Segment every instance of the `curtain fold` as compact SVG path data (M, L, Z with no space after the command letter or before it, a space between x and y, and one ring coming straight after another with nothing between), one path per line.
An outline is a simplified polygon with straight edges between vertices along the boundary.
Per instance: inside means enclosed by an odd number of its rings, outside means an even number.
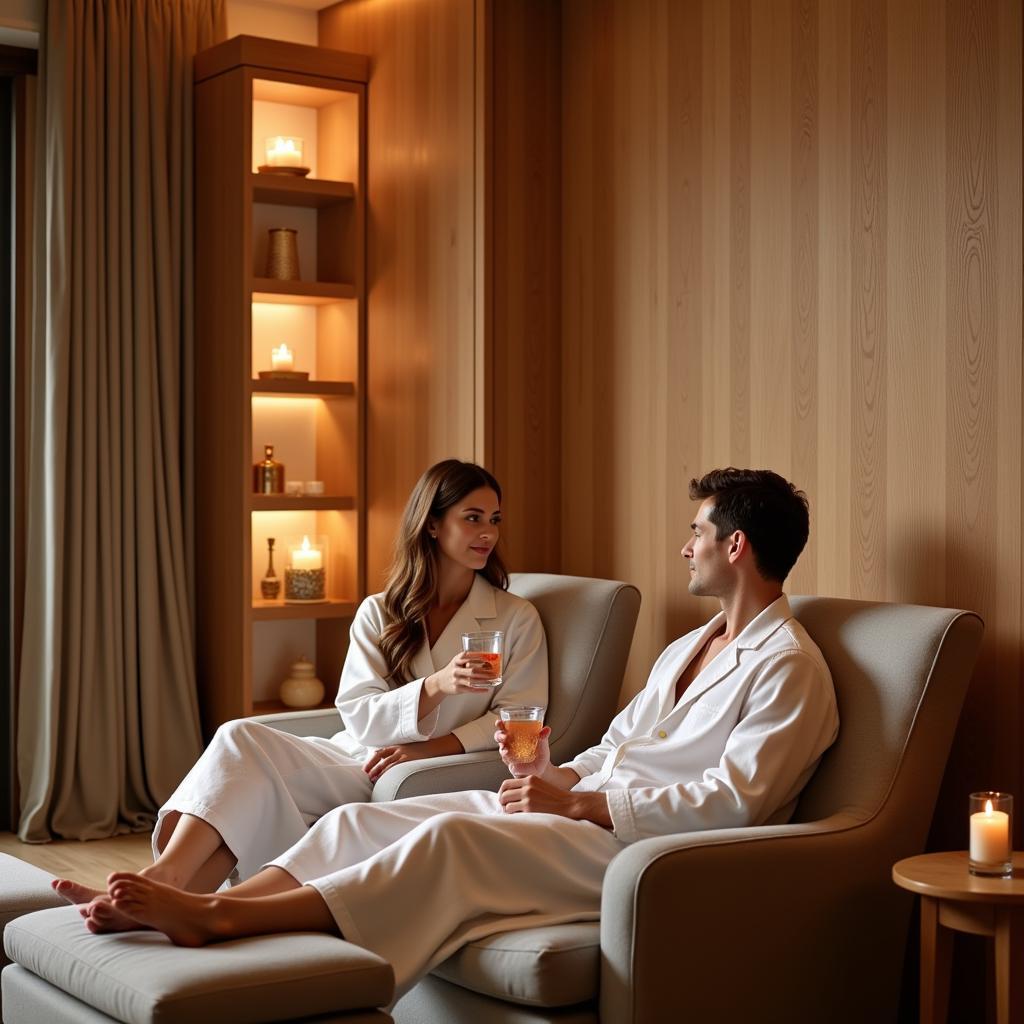
M192 56L225 37L225 0L50 0L40 51L35 229L35 307L30 351L26 579L17 733L21 839L92 838L150 828L155 811L195 760L201 748L194 673L191 573L192 542L193 194L192 153Z

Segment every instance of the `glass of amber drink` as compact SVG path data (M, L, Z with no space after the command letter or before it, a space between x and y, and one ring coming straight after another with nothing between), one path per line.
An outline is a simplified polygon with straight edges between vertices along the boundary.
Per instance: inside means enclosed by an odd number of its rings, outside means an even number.
M473 681L474 688L485 689L492 689L501 685L504 635L503 631L479 631L462 633L462 649L473 654L474 667L481 668L487 673L487 679L477 679Z
M539 735L543 726L544 708L537 706L520 706L501 707L500 716L508 736L508 746L514 763L509 767L514 778L529 774L528 768L537 758Z

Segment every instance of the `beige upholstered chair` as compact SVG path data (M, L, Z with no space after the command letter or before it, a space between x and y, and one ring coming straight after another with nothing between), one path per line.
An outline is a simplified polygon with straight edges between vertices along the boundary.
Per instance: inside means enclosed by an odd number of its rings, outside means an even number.
M553 729L550 741L554 761L565 761L599 741L616 708L640 603L639 590L623 582L560 575L524 573L511 575L510 591L533 602L544 626L548 641L550 692L545 722ZM470 789L497 789L509 773L494 750L406 763L389 770L375 787L373 800L386 800L431 793ZM336 710L272 714L255 719L296 734L330 736L339 730L339 719Z
M538 1024L542 1022L624 1024L767 1022L877 1024L895 1021L912 898L890 882L893 862L923 850L941 777L984 627L976 614L948 609L819 598L793 598L792 607L821 648L833 674L841 717L840 735L803 794L794 821L788 825L678 835L640 841L625 849L612 863L605 881L600 924L577 924L503 934L469 944L420 982L392 1011L397 1024L421 1024L443 1020L452 1024Z
M74 908L63 906L17 918L3 935L11 962L2 975L4 1024L96 1024L117 1020L140 1024L172 1022L340 1021L350 1024L384 1024L392 1018L380 1009L394 998L390 966L370 952L326 935L271 935L194 950L172 947L153 933L89 936ZM556 758L565 759L598 740L614 713L640 603L637 588L619 582L550 575L524 574L513 577L512 590L535 603L547 631L551 685L547 721L553 728L552 745ZM496 788L508 774L495 752L411 763L391 770L376 788L375 799L468 788ZM264 716L265 722L301 735L332 735L340 726L336 711ZM32 879L32 900L26 904L20 889L7 892L0 877L0 915L6 894L11 905L42 906L51 898L45 879Z

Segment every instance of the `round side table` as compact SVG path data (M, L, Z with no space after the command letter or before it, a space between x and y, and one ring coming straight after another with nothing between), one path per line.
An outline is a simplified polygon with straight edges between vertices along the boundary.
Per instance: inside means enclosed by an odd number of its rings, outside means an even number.
M995 942L996 1002L998 1024L1020 1024L1024 1019L1024 853L1013 854L1014 874L1009 879L977 876L969 874L967 851L956 851L921 855L899 861L893 866L893 879L896 884L921 896L921 930L920 1021L924 1024L946 1024L952 954L951 930L992 937Z

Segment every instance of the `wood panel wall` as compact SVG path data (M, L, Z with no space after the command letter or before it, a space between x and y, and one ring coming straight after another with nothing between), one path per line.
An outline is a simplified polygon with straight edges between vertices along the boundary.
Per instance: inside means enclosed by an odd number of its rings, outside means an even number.
M472 459L475 453L476 294L476 121L475 12L473 0L347 0L319 13L319 45L368 55L372 59L368 96L368 541L367 586L371 593L381 588L400 512L412 485L426 467L445 457Z
M1022 797L1022 443L1021 0L567 0L563 3L562 570L631 579L644 598L626 686L633 692L661 647L710 611L688 596L677 552L687 537L689 478L717 465L771 466L806 489L812 505L812 541L790 580L790 591L957 606L978 610L986 621L985 643L945 781L933 842L962 848L966 798L971 789L1004 787Z

